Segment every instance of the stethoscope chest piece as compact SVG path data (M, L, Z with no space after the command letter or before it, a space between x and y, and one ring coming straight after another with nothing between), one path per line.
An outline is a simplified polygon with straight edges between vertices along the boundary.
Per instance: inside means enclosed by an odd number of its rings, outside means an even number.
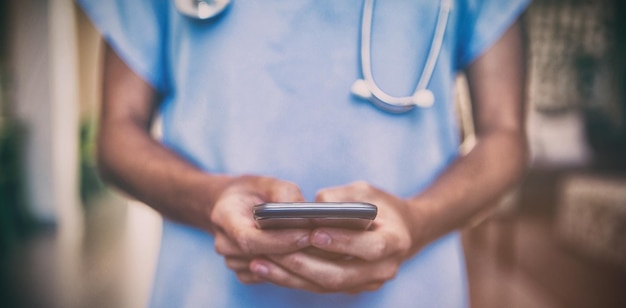
M224 11L228 6L232 0L175 0L175 4L178 11L184 15L194 19L207 20L218 15Z

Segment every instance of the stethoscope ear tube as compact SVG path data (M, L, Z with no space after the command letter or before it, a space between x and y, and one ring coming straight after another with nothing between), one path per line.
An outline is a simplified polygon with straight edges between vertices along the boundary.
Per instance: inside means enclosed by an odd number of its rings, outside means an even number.
M417 106L425 108L430 107L434 104L435 100L434 94L427 87L431 79L434 68L439 56L442 45L449 15L452 5L451 0L441 0L434 36L425 65L415 90L411 96L400 97L392 96L380 89L374 80L371 65L371 36L374 0L364 0L361 30L361 67L363 78L356 81L352 86L352 93L357 97L369 101L383 110L394 113L400 113L408 111Z

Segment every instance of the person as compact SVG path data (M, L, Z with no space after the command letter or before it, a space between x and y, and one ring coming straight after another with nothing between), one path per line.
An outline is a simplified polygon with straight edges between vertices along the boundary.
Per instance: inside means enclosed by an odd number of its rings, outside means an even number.
M359 62L362 0L234 1L224 13L208 21L195 20L177 11L174 1L78 0L106 40L103 101L98 142L98 158L103 176L122 190L160 212L165 219L151 307L318 307L328 305L347 307L460 307L468 305L464 260L458 229L484 210L519 179L525 167L526 147L523 125L524 53L519 17L529 1L457 0L453 2L438 57L427 87L436 99L431 107L416 107L405 113L391 113L350 94L351 84L362 74ZM377 85L395 96L412 93L427 59L436 26L441 1L377 1L374 11L371 38L372 71ZM379 213L371 230L359 231L337 228L259 230L254 223L250 207L263 202L305 201L355 201L376 204ZM467 74L476 124L477 144L467 155L459 155L459 132L453 104L455 75L462 71ZM353 258L325 258L305 252L310 246ZM162 119L162 140L151 138L150 129L157 116Z

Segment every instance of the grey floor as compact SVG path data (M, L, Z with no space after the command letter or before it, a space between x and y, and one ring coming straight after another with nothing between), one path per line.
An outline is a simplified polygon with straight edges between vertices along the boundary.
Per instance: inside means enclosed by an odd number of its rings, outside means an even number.
M55 228L50 227L42 229L25 239L6 261L1 264L3 272L1 279L4 285L0 293L0 307L141 307L146 306L160 237L160 217L150 209L143 205L127 201L115 195L108 195L85 207L84 232L77 234L62 234Z

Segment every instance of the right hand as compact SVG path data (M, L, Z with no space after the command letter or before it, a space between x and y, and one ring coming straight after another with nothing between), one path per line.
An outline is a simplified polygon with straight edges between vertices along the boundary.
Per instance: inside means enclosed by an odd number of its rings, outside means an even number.
M210 215L215 241L215 250L225 258L226 265L235 272L239 280L243 283L258 283L266 281L249 270L250 260L269 254L286 254L300 250L310 245L309 236L311 230L303 229L261 230L257 228L252 215L252 209L254 205L267 202L300 202L304 200L299 188L295 184L273 178L256 176L241 176L231 180L220 193Z

